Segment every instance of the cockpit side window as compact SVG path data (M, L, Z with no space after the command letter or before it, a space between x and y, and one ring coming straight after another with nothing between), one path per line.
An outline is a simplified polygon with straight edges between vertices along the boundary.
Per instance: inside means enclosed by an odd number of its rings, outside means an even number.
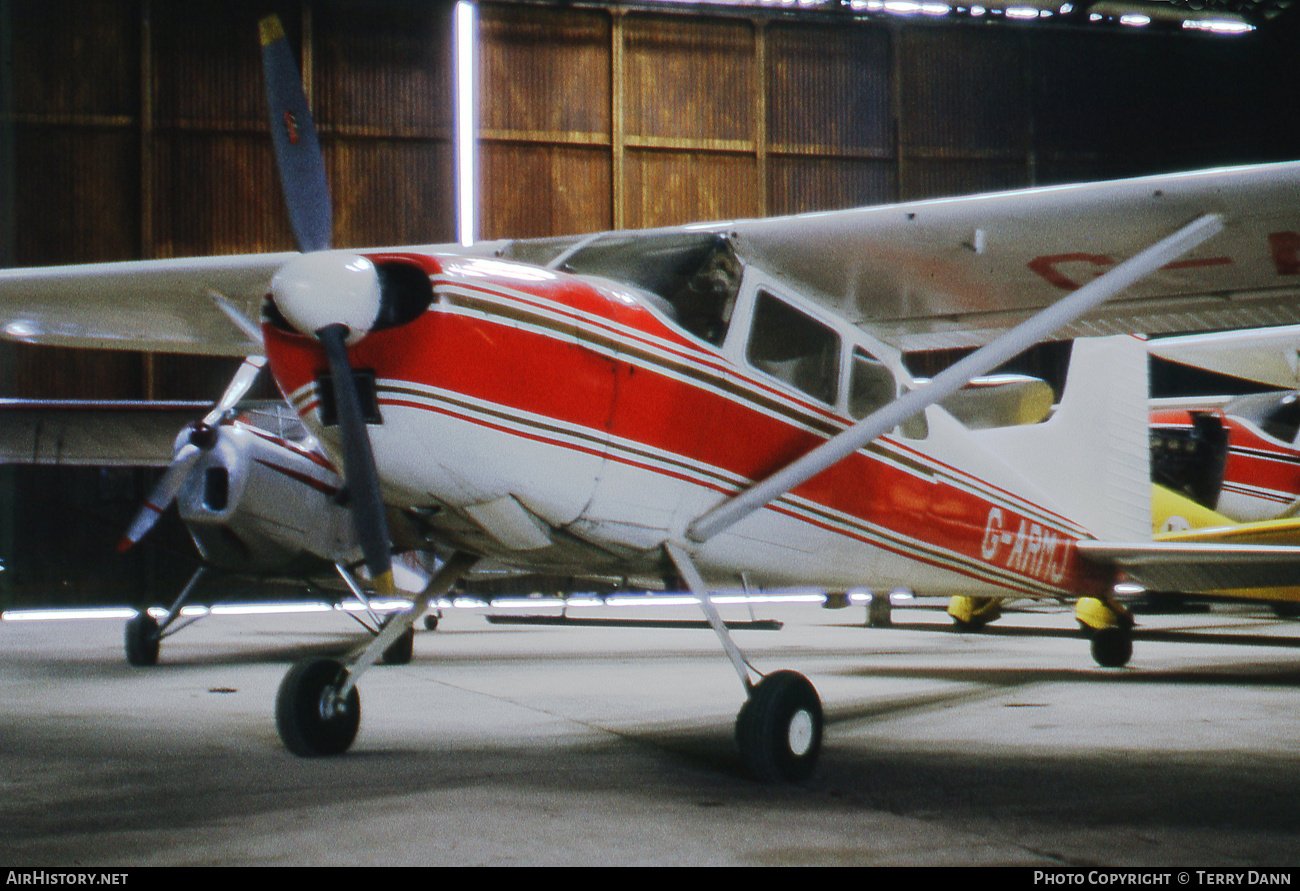
M885 364L858 346L852 354L848 392L848 410L853 419L860 420L896 398L896 384L893 374Z
M840 337L834 330L765 291L761 290L757 293L746 357L754 367L827 404L834 404L837 397L840 354Z

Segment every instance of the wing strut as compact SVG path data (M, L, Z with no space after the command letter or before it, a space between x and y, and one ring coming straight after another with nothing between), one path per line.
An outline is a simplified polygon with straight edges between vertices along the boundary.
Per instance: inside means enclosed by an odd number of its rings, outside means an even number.
M774 474L726 500L696 519L686 530L687 538L700 544L818 474L931 405L936 404L967 385L973 378L986 374L1171 261L1177 259L1222 230L1222 216L1211 214L1201 217L1041 311L920 386L878 410Z

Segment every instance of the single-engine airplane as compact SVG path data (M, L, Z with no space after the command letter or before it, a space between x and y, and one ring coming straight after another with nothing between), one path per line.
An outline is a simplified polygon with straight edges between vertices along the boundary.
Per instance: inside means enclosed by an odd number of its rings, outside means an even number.
M297 755L336 755L352 746L360 718L358 680L415 618L484 556L527 569L681 580L696 594L746 692L735 735L750 771L766 779L799 779L812 771L822 746L822 706L813 684L792 670L756 675L719 618L708 593L741 578L759 588L803 584L831 591L904 585L918 591L1093 599L1111 620L1093 639L1131 645L1111 593L1119 572L1179 579L1178 590L1252 575L1300 582L1300 548L1152 542L1144 342L1125 334L1300 323L1300 164L1267 165L776 218L537 240L332 251L330 199L314 127L289 46L274 19L262 24L270 125L298 252L9 270L0 273L0 331L33 342L261 356L307 427L344 472L347 504L375 593L392 590L390 510L414 517L451 553L413 604L347 664L318 657L293 666L279 689L275 721L284 744ZM1045 337L1078 337L1061 405L1044 423L970 430L938 403ZM921 387L905 371L901 350L984 344Z

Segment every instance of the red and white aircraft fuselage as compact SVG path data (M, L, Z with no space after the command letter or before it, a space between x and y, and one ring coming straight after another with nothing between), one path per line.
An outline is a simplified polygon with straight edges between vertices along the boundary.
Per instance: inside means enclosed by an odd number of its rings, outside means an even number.
M717 346L683 331L630 286L499 260L443 256L375 256L376 263L417 264L431 279L433 300L416 320L371 332L349 351L352 368L373 371L380 423L368 428L387 502L421 511L446 537L536 567L550 556L572 574L575 559L592 571L632 567L651 577L666 571L661 545L720 500L777 470L855 422L848 409L856 380L847 360L831 374L832 400L821 401L746 362L746 342L759 293L785 301L851 345L870 354L900 386L910 382L896 352L813 308L752 268L745 273L725 337ZM977 435L936 409L915 439L900 432L881 438L700 547L693 555L702 572L716 580L772 585L804 584L842 591L872 583L981 595L1076 596L1108 587L1108 575L1080 558L1073 544L1090 533L1039 498L1014 471L999 474ZM321 419L323 355L315 340L266 322L263 335L272 371L293 405L328 447L334 438Z

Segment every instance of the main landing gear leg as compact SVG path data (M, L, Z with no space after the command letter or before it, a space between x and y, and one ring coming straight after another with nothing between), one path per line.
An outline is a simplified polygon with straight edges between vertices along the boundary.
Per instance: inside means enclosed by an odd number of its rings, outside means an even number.
M198 620L193 618L176 628L169 630L179 617L182 608L206 572L206 567L201 566L195 572L169 610L161 625L146 611L142 611L126 623L124 631L124 649L129 664L136 666L151 666L157 663L161 640Z
M367 625L365 621L355 616L353 618L374 635L378 635L389 620L380 618L364 591L348 569L340 563L336 563L335 567L338 574L343 580L353 595L365 610L373 625ZM404 665L410 663L413 654L414 630L412 626L405 634L399 636L393 644L383 652L381 662L386 665Z
M818 693L806 677L794 671L779 671L763 676L754 684L750 678L750 667L720 617L710 597L709 590L690 557L680 546L670 542L663 547L698 601L746 689L747 699L736 718L735 735L743 757L752 775L763 781L797 781L806 778L814 768L820 751L823 727L823 713Z
M446 593L469 571L479 558L474 555L457 552L441 567L407 611L393 615L380 632L349 665L327 658L308 659L295 665L282 681L276 700L276 727L284 744L295 755L309 757L341 754L349 748L359 727L360 707L356 683L365 670L382 659L384 653L412 628L414 621L426 611L430 602Z
M1133 613L1113 598L1097 598L1083 597L1077 602L1075 612L1077 621L1091 637L1091 654L1099 666L1119 668L1127 664L1132 654L1132 632L1135 622Z

